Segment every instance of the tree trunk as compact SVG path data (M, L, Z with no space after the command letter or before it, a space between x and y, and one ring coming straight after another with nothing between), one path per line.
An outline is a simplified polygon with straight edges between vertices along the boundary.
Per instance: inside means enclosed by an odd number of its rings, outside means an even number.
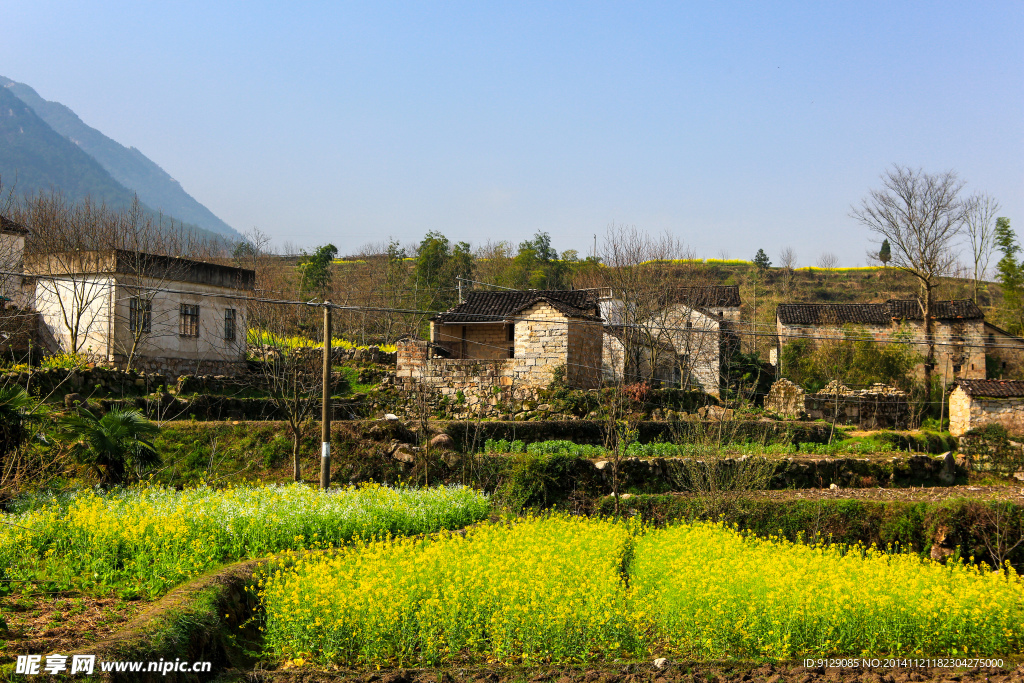
M293 428L293 442L292 446L293 464L293 480L296 482L301 482L300 446L301 436L300 430L296 428Z
M923 287L925 296L923 306L924 329L926 345L926 358L924 366L925 372L925 383L927 394L930 398L931 387L932 371L935 361L935 354L932 319L931 315L933 292L931 281L924 281Z

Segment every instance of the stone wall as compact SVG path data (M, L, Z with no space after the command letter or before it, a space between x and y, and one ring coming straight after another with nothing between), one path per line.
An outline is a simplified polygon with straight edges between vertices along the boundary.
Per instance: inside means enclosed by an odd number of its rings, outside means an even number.
M933 334L935 342L935 366L933 372L949 381L959 378L968 379L986 379L984 324L983 320L955 321L935 320L933 324ZM784 347L789 340L803 338L810 334L819 339L843 339L847 329L854 330L858 339L868 338L879 343L889 342L903 330L909 332L914 342L914 350L923 358L927 353L923 323L919 321L904 321L902 325L851 324L845 327L833 325L789 325L776 321L780 345ZM915 375L920 381L924 376L924 366L921 362L915 369Z
M899 390L879 384L864 390L851 390L834 381L821 392L805 396L805 410L808 420L823 419L830 422L866 429L903 429L909 426L910 406L907 394Z
M177 358L138 358L134 364L135 368L146 373L156 373L164 375L173 380L183 376L194 375L207 375L240 376L245 375L247 371L247 365L245 361L208 360L201 360ZM127 361L115 361L109 364L120 369L127 367Z
M802 388L786 379L781 379L773 384L765 400L765 409L769 412L790 419L805 417L812 420L821 419L864 429L907 428L910 415L910 407L907 395L898 389L879 384L863 390L852 390L836 382L832 382L820 393L806 395Z
M960 436L973 429L977 429L989 424L1000 424L1011 434L1024 435L1024 397L1004 398L971 397L960 387L956 387L949 397L950 433L954 436Z
M547 387L554 378L556 368L566 366L569 352L569 321L566 316L545 302L541 301L521 312L521 318L515 327L515 375L517 385L539 388ZM600 358L599 352L593 361Z
M805 392L802 387L786 379L781 379L774 383L765 398L764 405L766 411L788 419L798 419L805 415Z

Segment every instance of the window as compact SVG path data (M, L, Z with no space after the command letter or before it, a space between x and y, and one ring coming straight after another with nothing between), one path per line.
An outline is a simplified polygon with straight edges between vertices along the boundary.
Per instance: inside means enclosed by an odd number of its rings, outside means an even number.
M231 341L235 340L236 334L236 309L226 309L224 319L224 340Z
M991 347L995 345L995 335L991 332L988 336L988 343Z
M151 325L152 302L138 297L129 300L130 315L129 324L130 331L134 334L137 333L151 333Z
M189 337L199 337L199 313L200 309L199 305L185 304L180 304L180 314L179 335Z

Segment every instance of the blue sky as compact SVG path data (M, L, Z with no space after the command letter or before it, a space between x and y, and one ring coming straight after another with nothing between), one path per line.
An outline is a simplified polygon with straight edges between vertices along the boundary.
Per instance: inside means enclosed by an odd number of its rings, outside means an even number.
M823 251L835 252L843 265L862 265L870 236L847 215L888 166L896 162L935 172L954 168L974 191L990 192L1024 235L1024 3L727 3L495 3L66 2L10 0L0 29L0 73L74 109L86 122L159 163L200 201L241 232L257 225L278 241L310 246L332 241L344 254L388 237L417 242L430 229L477 245L487 240L524 240L540 229L551 233L555 248L587 252L610 223L634 224L653 233L670 231L704 257L750 258L761 247L775 260L781 247L793 246L802 265L812 265Z

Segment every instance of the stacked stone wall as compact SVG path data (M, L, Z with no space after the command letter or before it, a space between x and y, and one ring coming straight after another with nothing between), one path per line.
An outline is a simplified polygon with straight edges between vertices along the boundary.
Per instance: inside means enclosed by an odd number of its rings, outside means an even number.
M805 392L803 388L787 379L781 379L774 383L765 399L764 406L766 411L788 419L799 419L805 414Z
M1000 398L970 397L958 386L950 396L949 402L950 418L950 431L953 436L960 436L973 429L977 429L990 424L998 424L1004 427L1009 433L1024 437L1024 397Z
M515 377L517 386L540 388L547 387L554 379L556 369L567 364L569 345L569 322L566 316L544 302L539 302L521 313L521 318L515 326ZM599 353L594 358L595 364L600 357Z

